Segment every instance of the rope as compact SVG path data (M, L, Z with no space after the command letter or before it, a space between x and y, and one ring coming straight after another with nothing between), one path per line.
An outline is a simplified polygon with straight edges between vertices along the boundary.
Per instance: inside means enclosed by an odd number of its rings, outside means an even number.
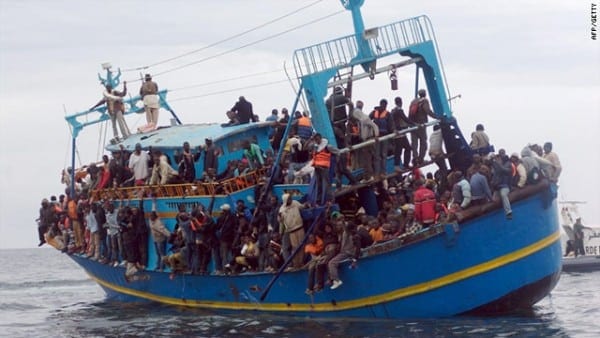
M326 15L310 21L306 23L295 26L288 29L248 43L235 48L230 49L201 59L196 61L192 62L179 66L168 69L164 71L153 74L154 77L166 74L175 71L210 60L218 57L223 56L242 49L251 46L280 36L293 31L329 18L344 12L344 9L336 12ZM139 81L138 79L133 81Z
M247 86L235 88L219 91L214 92L210 92L205 94L194 96L181 97L179 98L171 99L170 102L174 102L187 100L201 98L209 96L212 96L225 93L234 92L246 89L256 88L261 87L287 82L289 80L285 79L287 80L281 80L270 82L262 83L260 84Z
M184 57L190 55L194 54L207 49L232 40L257 30L271 24L284 19L299 12L315 5L324 0L318 0L305 6L299 8L281 16L249 29L221 40L215 42L201 48L192 51L159 61L149 65L133 68L122 70L124 72L143 70L152 67L176 60Z
M282 69L278 69L276 70L267 71L261 72L248 74L235 77L208 82L197 84L171 89L169 90L170 92L189 89L194 88L202 87L225 82L248 78L263 75L275 73L283 71Z

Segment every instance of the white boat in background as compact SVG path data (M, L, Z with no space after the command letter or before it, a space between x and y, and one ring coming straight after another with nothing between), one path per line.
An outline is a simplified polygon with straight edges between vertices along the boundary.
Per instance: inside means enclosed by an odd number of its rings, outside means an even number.
M600 270L600 226L594 225L590 226L584 223L583 235L584 233L583 244L583 249L585 254L576 253L575 240L575 233L573 227L577 220L581 217L577 206L586 202L572 201L565 201L560 202L561 230L561 243L563 250L564 256L562 260L563 265L562 270L565 272L583 272Z

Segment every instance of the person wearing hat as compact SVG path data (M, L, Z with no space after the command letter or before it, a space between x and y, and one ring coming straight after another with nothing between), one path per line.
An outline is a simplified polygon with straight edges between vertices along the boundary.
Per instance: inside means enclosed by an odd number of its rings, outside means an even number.
M140 95L144 104L144 108L146 115L146 119L148 127L152 130L156 128L158 122L159 112L159 108L158 85L153 81L150 74L145 74L144 82L140 88Z
M423 124L428 122L428 117L437 118L431 109L429 101L426 97L427 93L425 89L419 89L417 98L413 99L411 102L409 110L409 120L415 125ZM427 148L427 132L425 127L423 127L411 132L411 144L413 152L413 159L416 159L417 164L423 163Z
M226 265L230 263L233 259L232 247L236 236L236 232L238 228L238 218L232 213L230 204L225 203L220 206L221 214L216 221L216 230L219 241L219 253L221 264L221 266L216 266L215 269L220 272L224 271Z

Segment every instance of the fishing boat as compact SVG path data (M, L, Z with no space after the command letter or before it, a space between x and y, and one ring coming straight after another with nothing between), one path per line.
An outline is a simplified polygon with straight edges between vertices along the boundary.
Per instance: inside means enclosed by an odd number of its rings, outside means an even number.
M224 311L256 311L268 313L322 317L357 317L396 318L439 317L466 314L497 314L530 308L549 293L557 283L561 270L561 248L555 186L547 180L510 194L514 218L506 219L499 201L458 212L455 220L438 224L362 249L357 264L342 263L340 273L345 285L336 289L326 288L317 293L305 294L307 270L286 271L287 261L275 272L248 272L232 275L171 273L147 268L143 273L144 277L133 281L125 277L125 267L106 265L78 253L69 255L106 293L108 298L124 301L150 301L172 305ZM296 111L300 99L304 98L308 104L314 129L332 144L336 144L331 118L324 100L330 89L404 67L416 67L415 95L422 77L437 119L429 124L397 131L378 140L383 141L435 124L441 126L446 152L446 159L452 169L465 170L471 163L473 153L464 137L450 108L449 93L431 22L427 16L420 16L365 30L361 12L362 0L348 0L340 2L353 16L354 34L295 50L293 57L299 87L292 111ZM242 199L250 209L257 205L257 189L270 191L280 197L285 192L298 199L311 189L307 184L272 184L272 177L260 172L252 172L235 180L217 183L193 183L145 187L151 198L137 187L104 189L90 192L96 198L142 204L146 212L154 207L168 228L173 229L178 205L213 204L217 206ZM209 137L221 151L219 167L242 155L241 142L248 140L268 149L268 121L237 125L203 124L179 124L131 136L125 140L107 145L107 151L132 150L139 142L144 150L157 148L170 157L185 141L198 145ZM367 213L376 214L375 186L385 179L407 174L409 170L395 171L390 157L384 177L335 190L336 197L355 192ZM73 169L77 135L86 127L109 119L104 106L65 117L73 130ZM317 204L312 212L308 235L322 216L324 208ZM140 96L124 101L129 108L125 114L134 114L140 110ZM117 88L120 79L108 68L102 80ZM161 108L172 112L177 123L177 117L167 102L167 90L159 92ZM156 252L149 241L148 267L156 266ZM368 141L340 150L350 153L368 145ZM196 163L197 172L203 172L202 163ZM290 120L283 139L287 138ZM278 153L274 166L280 162Z
M584 226L582 229L582 248L577 251L576 244L576 232L574 227L578 219L581 223L581 217L578 206L585 203L580 201L560 201L560 209L562 229L561 243L564 254L562 261L562 270L567 273L596 271L600 270L600 227L596 226Z

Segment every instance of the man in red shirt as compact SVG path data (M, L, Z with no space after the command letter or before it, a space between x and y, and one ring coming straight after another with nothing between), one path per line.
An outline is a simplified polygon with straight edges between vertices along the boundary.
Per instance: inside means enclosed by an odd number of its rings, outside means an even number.
M421 223L425 228L433 224L434 225L436 212L435 213L436 198L434 192L426 187L420 179L414 182L415 188L413 198L415 206L415 218L417 222Z

